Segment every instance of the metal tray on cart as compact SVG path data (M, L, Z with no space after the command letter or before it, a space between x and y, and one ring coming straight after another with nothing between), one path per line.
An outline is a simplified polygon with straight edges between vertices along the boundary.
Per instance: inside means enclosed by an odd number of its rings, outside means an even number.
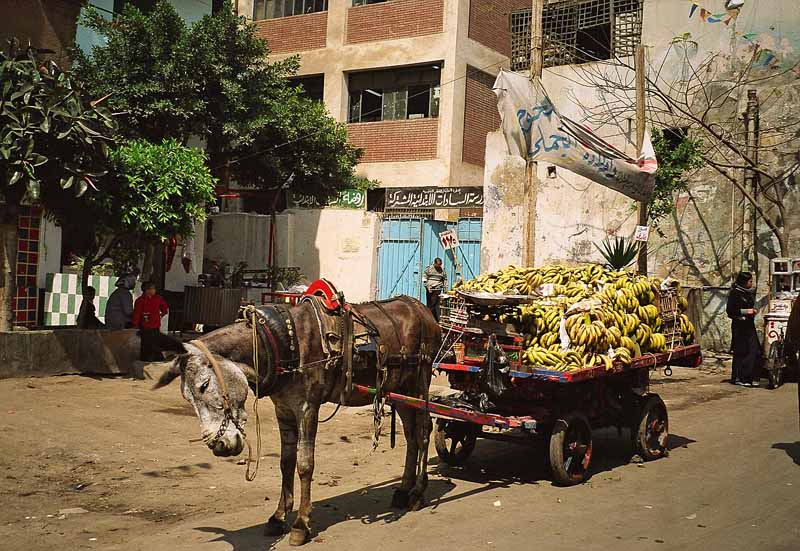
M516 305L527 304L541 297L537 295L513 295L498 293L493 293L482 291L463 291L457 290L457 295L469 303L484 306L495 306L506 305L511 306Z

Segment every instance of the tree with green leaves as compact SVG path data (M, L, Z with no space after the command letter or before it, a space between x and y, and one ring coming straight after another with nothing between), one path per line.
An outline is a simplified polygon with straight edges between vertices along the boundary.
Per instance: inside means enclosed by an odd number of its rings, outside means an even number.
M13 42L8 51L0 53L0 331L10 330L13 322L12 302L16 293L17 218L22 203L40 201L46 209L68 202L80 201L98 189L97 182L107 171L109 148L113 141L115 125L110 113L97 101L90 101L75 79L52 62L44 63L37 58L33 49L18 50Z
M648 223L663 237L663 232L660 227L660 222L675 210L675 196L688 190L689 178L695 170L703 166L702 141L691 137L683 131L666 131L655 127L653 131L653 144L658 164L656 175L656 181L653 194L648 205Z
M167 239L190 236L194 230L195 223L205 218L205 205L214 200L215 182L206 164L206 155L201 149L184 146L176 140L168 139L159 144L153 144L145 140L133 140L118 147L111 154L112 167L99 190L84 201L62 202L52 214L67 230L90 237L83 252L82 279L84 284L95 265L107 258L112 258L117 268L127 270L138 266L146 252ZM145 262L143 277L152 277L152 263Z
M96 94L111 94L108 100L114 111L119 113L123 135L157 142L164 137L173 137L185 143L193 136L204 140L212 173L224 182L271 191L278 190L289 181L293 190L326 199L341 189L370 185L353 173L362 151L347 142L346 125L336 122L320 103L304 97L300 87L292 85L288 79L297 73L299 62L297 56L270 62L267 42L258 37L253 23L235 15L229 1L217 12L187 27L169 3L161 0L146 14L131 5L111 22L91 12L84 23L104 37L104 45L94 47L88 55L76 53L75 68Z

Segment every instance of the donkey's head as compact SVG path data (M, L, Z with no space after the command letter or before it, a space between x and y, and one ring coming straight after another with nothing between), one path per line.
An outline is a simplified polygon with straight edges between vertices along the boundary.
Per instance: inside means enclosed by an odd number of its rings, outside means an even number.
M170 367L161 377L154 388L161 388L180 376L182 395L193 407L201 425L201 438L216 456L234 456L240 454L244 445L243 429L246 422L245 402L248 394L248 382L245 375L236 363L208 351L202 344L177 344L183 352L174 359ZM212 361L217 364L218 372L214 368Z

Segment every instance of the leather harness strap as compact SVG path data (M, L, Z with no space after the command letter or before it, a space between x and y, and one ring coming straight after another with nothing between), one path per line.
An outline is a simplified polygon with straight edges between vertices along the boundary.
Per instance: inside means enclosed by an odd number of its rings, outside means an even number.
M223 402L223 408L226 412L230 412L232 410L227 385L218 362L214 356L203 342L199 340L193 340L188 343L199 349L211 365L217 379Z

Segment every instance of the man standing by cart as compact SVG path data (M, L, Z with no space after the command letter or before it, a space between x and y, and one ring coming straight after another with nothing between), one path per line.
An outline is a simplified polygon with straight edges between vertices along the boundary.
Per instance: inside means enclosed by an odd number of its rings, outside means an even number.
M433 314L437 322L439 321L439 297L444 290L447 284L447 275L442 264L442 259L437 257L434 261L434 263L426 268L423 275L423 284L426 290L426 304Z

